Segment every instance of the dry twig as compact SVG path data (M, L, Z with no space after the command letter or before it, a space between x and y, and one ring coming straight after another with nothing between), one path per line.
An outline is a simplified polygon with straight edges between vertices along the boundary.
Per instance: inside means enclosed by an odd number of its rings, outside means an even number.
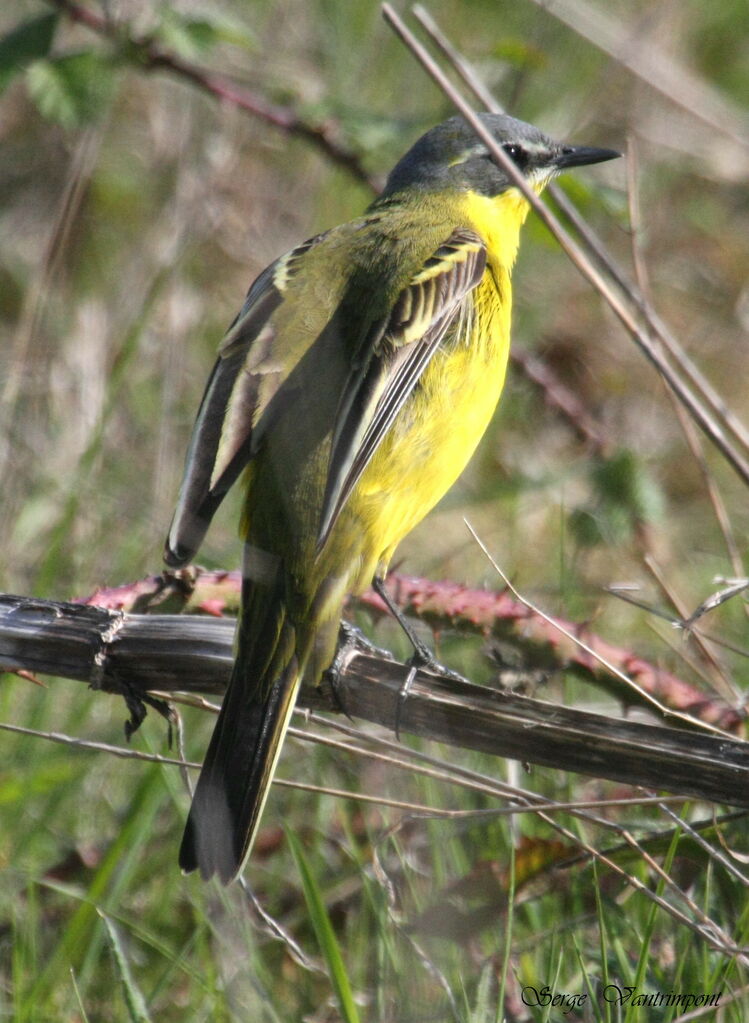
M526 199L578 270L600 294L642 353L660 374L695 422L720 452L744 483L749 484L749 432L726 407L724 402L694 366L666 329L654 331L655 315L648 314L645 300L629 288L621 288L622 274L611 281L598 269L598 254L592 255L574 239L528 184L519 170L479 119L476 112L454 87L445 74L388 3L382 6L384 18L438 86L469 123L495 160ZM669 352L677 365L671 365L663 350Z
M144 71L166 71L191 82L221 101L232 105L291 135L296 135L307 140L337 165L348 171L352 176L377 191L379 181L365 170L357 153L345 146L338 137L334 126L330 122L316 123L308 121L290 107L273 103L264 96L238 84L225 76L203 68L167 50L151 39L130 34L125 25L101 16L96 11L73 0L48 0L74 21L85 26L111 42L131 60L136 59Z
M418 671L406 701L400 699L407 669L397 662L356 653L338 682L337 697L347 712L394 729L397 720L404 731L483 752L741 806L749 806L749 748L745 742L681 730L612 719ZM0 602L0 664L9 667L51 672L90 683L96 689L125 695L130 710L134 701L146 699L151 691L222 691L228 680L232 659L233 621L192 616L135 616L93 607L5 596ZM317 691L301 696L307 705L321 702Z

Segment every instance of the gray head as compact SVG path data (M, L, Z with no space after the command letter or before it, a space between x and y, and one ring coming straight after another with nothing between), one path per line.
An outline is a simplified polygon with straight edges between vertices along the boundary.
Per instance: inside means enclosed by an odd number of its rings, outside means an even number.
M494 161L485 146L462 116L455 116L431 129L419 139L398 163L389 175L383 195L388 196L409 188L431 191L444 188L453 188L460 191L473 191L490 196L499 195L513 185L507 175ZM613 150L568 145L555 141L533 126L503 114L481 113L480 120L532 185L539 190L555 174L566 168L605 161L620 156Z

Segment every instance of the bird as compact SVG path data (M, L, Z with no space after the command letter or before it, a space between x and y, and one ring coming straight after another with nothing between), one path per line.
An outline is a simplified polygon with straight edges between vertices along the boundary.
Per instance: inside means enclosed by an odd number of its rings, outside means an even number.
M426 131L392 169L382 192L359 218L311 237L279 258L259 274L222 342L200 406L187 453L183 479L164 554L166 565L177 569L194 559L214 514L230 487L241 477L245 494L241 518L242 590L232 673L192 800L179 855L181 870L229 883L243 870L253 845L300 684L319 685L335 656L344 600L374 583L380 591L395 548L450 488L465 467L490 422L503 387L510 339L511 273L529 203L463 117L457 115ZM560 171L619 157L614 150L558 143L537 128L504 114L482 113L479 120L537 194Z

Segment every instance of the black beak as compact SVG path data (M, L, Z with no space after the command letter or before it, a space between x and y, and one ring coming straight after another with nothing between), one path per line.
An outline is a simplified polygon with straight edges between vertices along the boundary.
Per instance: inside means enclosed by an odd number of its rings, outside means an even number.
M603 162L621 157L619 152L609 149L581 146L572 146L564 145L557 157L553 160L555 168L561 170L573 167Z

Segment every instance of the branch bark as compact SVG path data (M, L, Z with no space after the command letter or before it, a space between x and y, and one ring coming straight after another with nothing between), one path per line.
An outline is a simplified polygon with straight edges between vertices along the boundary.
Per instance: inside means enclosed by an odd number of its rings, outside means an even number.
M338 696L347 713L394 729L397 716L401 731L479 751L736 806L749 807L749 743L690 731L609 718L419 671L406 700L398 700L407 669L397 662L357 653L342 674ZM0 595L0 668L49 673L89 683L95 689L113 693L146 696L150 690L218 693L224 690L232 664L233 620L189 615L134 615L98 607ZM320 705L320 692L302 692L301 705Z
M506 592L472 588L452 581L438 581L392 572L386 581L391 596L405 614L422 620L437 633L447 630L478 635L511 655L530 676L564 670L615 695L625 705L646 705L633 688L627 687L603 665L607 663L633 680L637 686L664 706L727 731L736 731L747 717L744 710L636 655L632 650L611 643L585 625L556 617L549 621ZM238 571L210 571L194 565L182 570L149 576L117 587L99 589L83 602L130 613L164 612L221 615L238 611L241 577ZM351 602L378 614L389 614L380 596L370 589ZM598 659L569 637L576 636Z

